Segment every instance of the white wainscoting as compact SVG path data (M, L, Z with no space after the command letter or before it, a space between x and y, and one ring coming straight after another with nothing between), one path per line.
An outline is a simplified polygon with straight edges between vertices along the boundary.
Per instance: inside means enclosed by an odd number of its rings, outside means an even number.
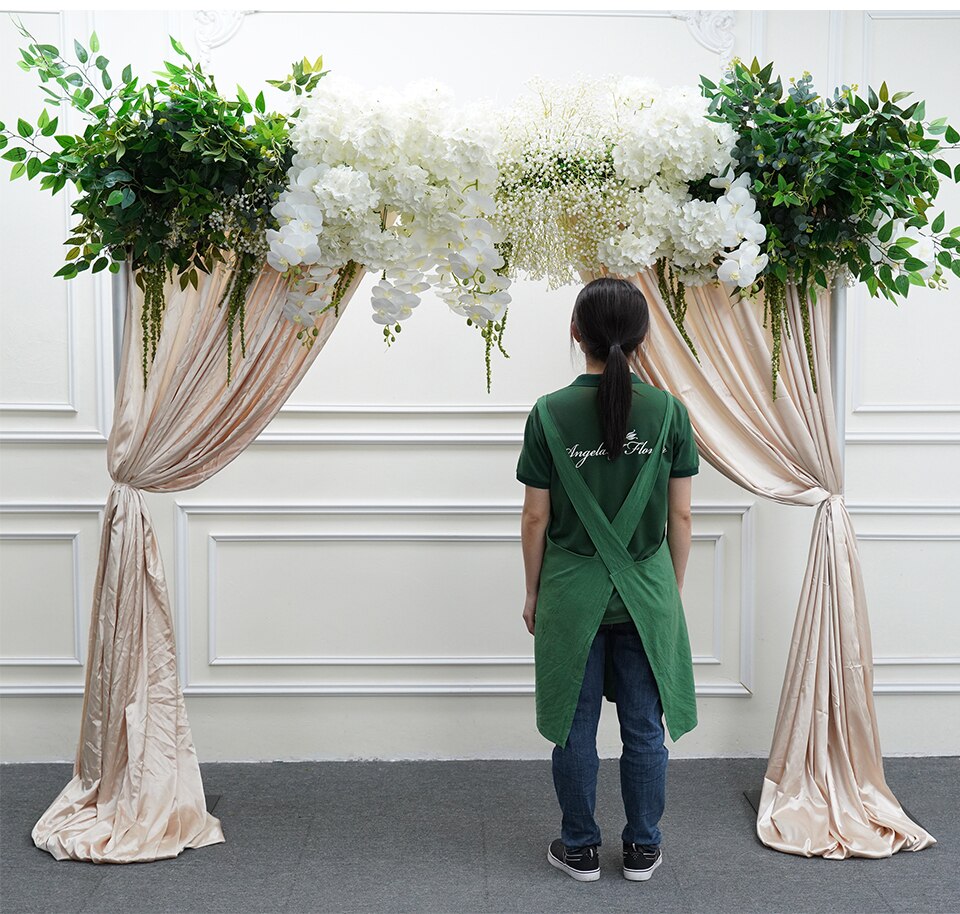
M349 565L348 578L356 583L349 598L336 586L331 615L349 612L348 598L369 605L364 574L364 547L389 549L399 544L459 544L477 547L478 559L494 544L509 544L502 557L504 573L511 574L511 588L497 601L470 587L452 589L457 600L513 606L522 587L519 560L519 505L205 505L177 503L176 564L180 673L186 694L532 694L532 650L517 652L449 653L448 643L458 643L457 631L447 632L436 653L425 655L419 633L417 653L371 652L368 645L379 643L377 631L363 632L364 653L224 652L218 639L229 611L221 606L219 563L228 544L350 544L341 559ZM753 665L753 534L749 503L696 505L693 568L703 547L709 552L700 560L710 573L708 583L688 585L687 612L709 634L705 649L695 655L698 695L750 695ZM430 584L405 567L397 569L397 593L413 601L430 595ZM499 616L505 628L493 641L529 644L527 632L519 633L519 613L511 613L507 624L502 609ZM256 576L266 576L268 592L283 600L283 571L268 561ZM305 573L302 600L323 598L322 586L313 593ZM218 678L212 667L236 668L233 679ZM725 519L730 529L703 530L699 527ZM243 606L233 611L248 620L252 609ZM425 621L412 618L407 623L422 632ZM332 668L340 677L335 681L320 679ZM447 671L465 674L456 679L437 678ZM488 564L490 579L498 577L497 564ZM692 604L691 591L706 599ZM397 674L390 680L382 676L385 669ZM264 606L264 624L269 626L269 614ZM718 668L702 675L699 667ZM737 541L728 549L725 544L731 536ZM412 677L429 669L430 677ZM698 624L691 622L695 642Z
M96 569L103 506L89 503L6 503L0 505L0 694L75 694L82 687L92 588Z

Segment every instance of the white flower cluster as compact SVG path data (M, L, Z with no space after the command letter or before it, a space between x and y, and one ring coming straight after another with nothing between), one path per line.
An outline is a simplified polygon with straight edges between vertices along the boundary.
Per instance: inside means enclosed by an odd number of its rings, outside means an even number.
M452 310L482 326L498 318L509 304L509 279L497 273L505 264L496 246L502 237L491 222L497 173L494 155L496 136L487 125L496 121L478 111L454 110L451 97L437 86L417 85L401 93L393 90L372 91L326 77L303 105L290 131L295 150L286 188L273 210L281 229L268 232L270 265L299 279L288 301L287 314L292 320L311 325L317 312L328 306L340 269L352 261L384 276L373 289L374 320L388 328L410 317L425 291L432 288Z
M685 284L701 284L718 278L718 257L723 256L721 279L751 286L767 263L758 246L767 238L744 176L735 180L731 152L737 138L729 126L706 120L706 102L693 88L661 88L648 80L609 77L583 80L564 86L535 82L536 97L523 99L508 118L499 158L498 220L503 227L512 270L547 277L552 288L575 280L578 270L594 270L601 265L618 274L632 274L665 257ZM707 179L724 193L716 200L697 199L690 185Z

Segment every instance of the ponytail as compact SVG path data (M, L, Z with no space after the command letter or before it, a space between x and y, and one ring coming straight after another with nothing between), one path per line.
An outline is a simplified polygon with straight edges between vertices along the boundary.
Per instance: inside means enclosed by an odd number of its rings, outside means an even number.
M609 461L615 461L622 453L632 401L632 387L627 357L619 343L613 343L610 347L604 370L599 383L598 394L598 407L602 423L604 443Z
M628 357L634 353L646 336L649 326L649 315L647 303L641 291L627 280L606 276L586 284L578 295L573 311L572 324L577 330L584 348L594 359L605 363L598 390L597 403L608 461L615 461L622 454L631 407L633 394Z

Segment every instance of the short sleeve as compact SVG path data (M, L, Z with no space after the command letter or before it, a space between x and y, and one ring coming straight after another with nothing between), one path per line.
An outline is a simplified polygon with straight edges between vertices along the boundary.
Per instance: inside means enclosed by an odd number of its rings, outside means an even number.
M692 428L686 408L680 401L674 398L675 413L674 414L671 477L686 477L696 475L699 471L699 457Z
M523 444L517 465L516 478L524 484L543 489L549 489L551 484L552 460L536 407L533 408L526 421Z

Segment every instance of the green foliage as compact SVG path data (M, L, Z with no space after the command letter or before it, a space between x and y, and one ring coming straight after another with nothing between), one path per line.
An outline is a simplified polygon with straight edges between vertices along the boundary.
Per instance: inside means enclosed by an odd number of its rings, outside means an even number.
M38 77L46 105L57 111L67 102L87 121L81 134L57 134L58 118L45 107L35 122L18 118L15 132L0 123L0 149L11 164L11 179L40 177L40 187L56 195L70 182L79 192L71 207L78 220L67 242L66 264L55 274L67 279L108 268L114 272L129 258L146 299L143 316L145 373L156 344L162 319L164 282L177 276L181 288L198 284L199 272L208 273L217 261L233 267L231 284L224 294L230 353L235 319L240 318L242 346L243 308L247 288L262 266L268 247L263 232L274 223L269 211L284 187L293 152L288 136L288 115L267 112L262 92L251 102L240 86L234 99L227 98L175 38L169 38L177 59L166 61L153 82L141 82L128 64L115 82L95 32L86 46L75 40L72 48L78 63L67 61L56 46L40 43L20 22L14 23L27 42L17 65ZM293 75L276 86L300 94L311 92L325 72L305 61L293 65Z
M943 286L947 270L960 276L960 258L957 253L960 229L945 230L945 214L933 215L933 204L943 179L960 181L960 165L953 169L940 154L960 140L960 133L942 119L926 122L923 100L900 106L911 92L891 92L884 82L877 91L869 87L865 99L856 93L857 86L836 88L831 98L818 95L808 72L785 88L772 63L762 67L755 59L750 66L735 60L719 85L701 76L701 91L708 100L711 119L729 124L740 136L733 152L737 174L747 173L767 234L764 249L770 259L754 290L764 289L770 302L767 316L774 320L775 366L779 359L780 320L786 320L783 285L792 281L798 285L805 325L809 321L808 304L837 277L848 275L866 284L871 296L882 295L893 301L908 295L911 285ZM929 264L908 254L916 239L891 237L898 219L908 229L922 229L933 236L936 271L928 280L919 275ZM813 374L808 326L803 327Z

